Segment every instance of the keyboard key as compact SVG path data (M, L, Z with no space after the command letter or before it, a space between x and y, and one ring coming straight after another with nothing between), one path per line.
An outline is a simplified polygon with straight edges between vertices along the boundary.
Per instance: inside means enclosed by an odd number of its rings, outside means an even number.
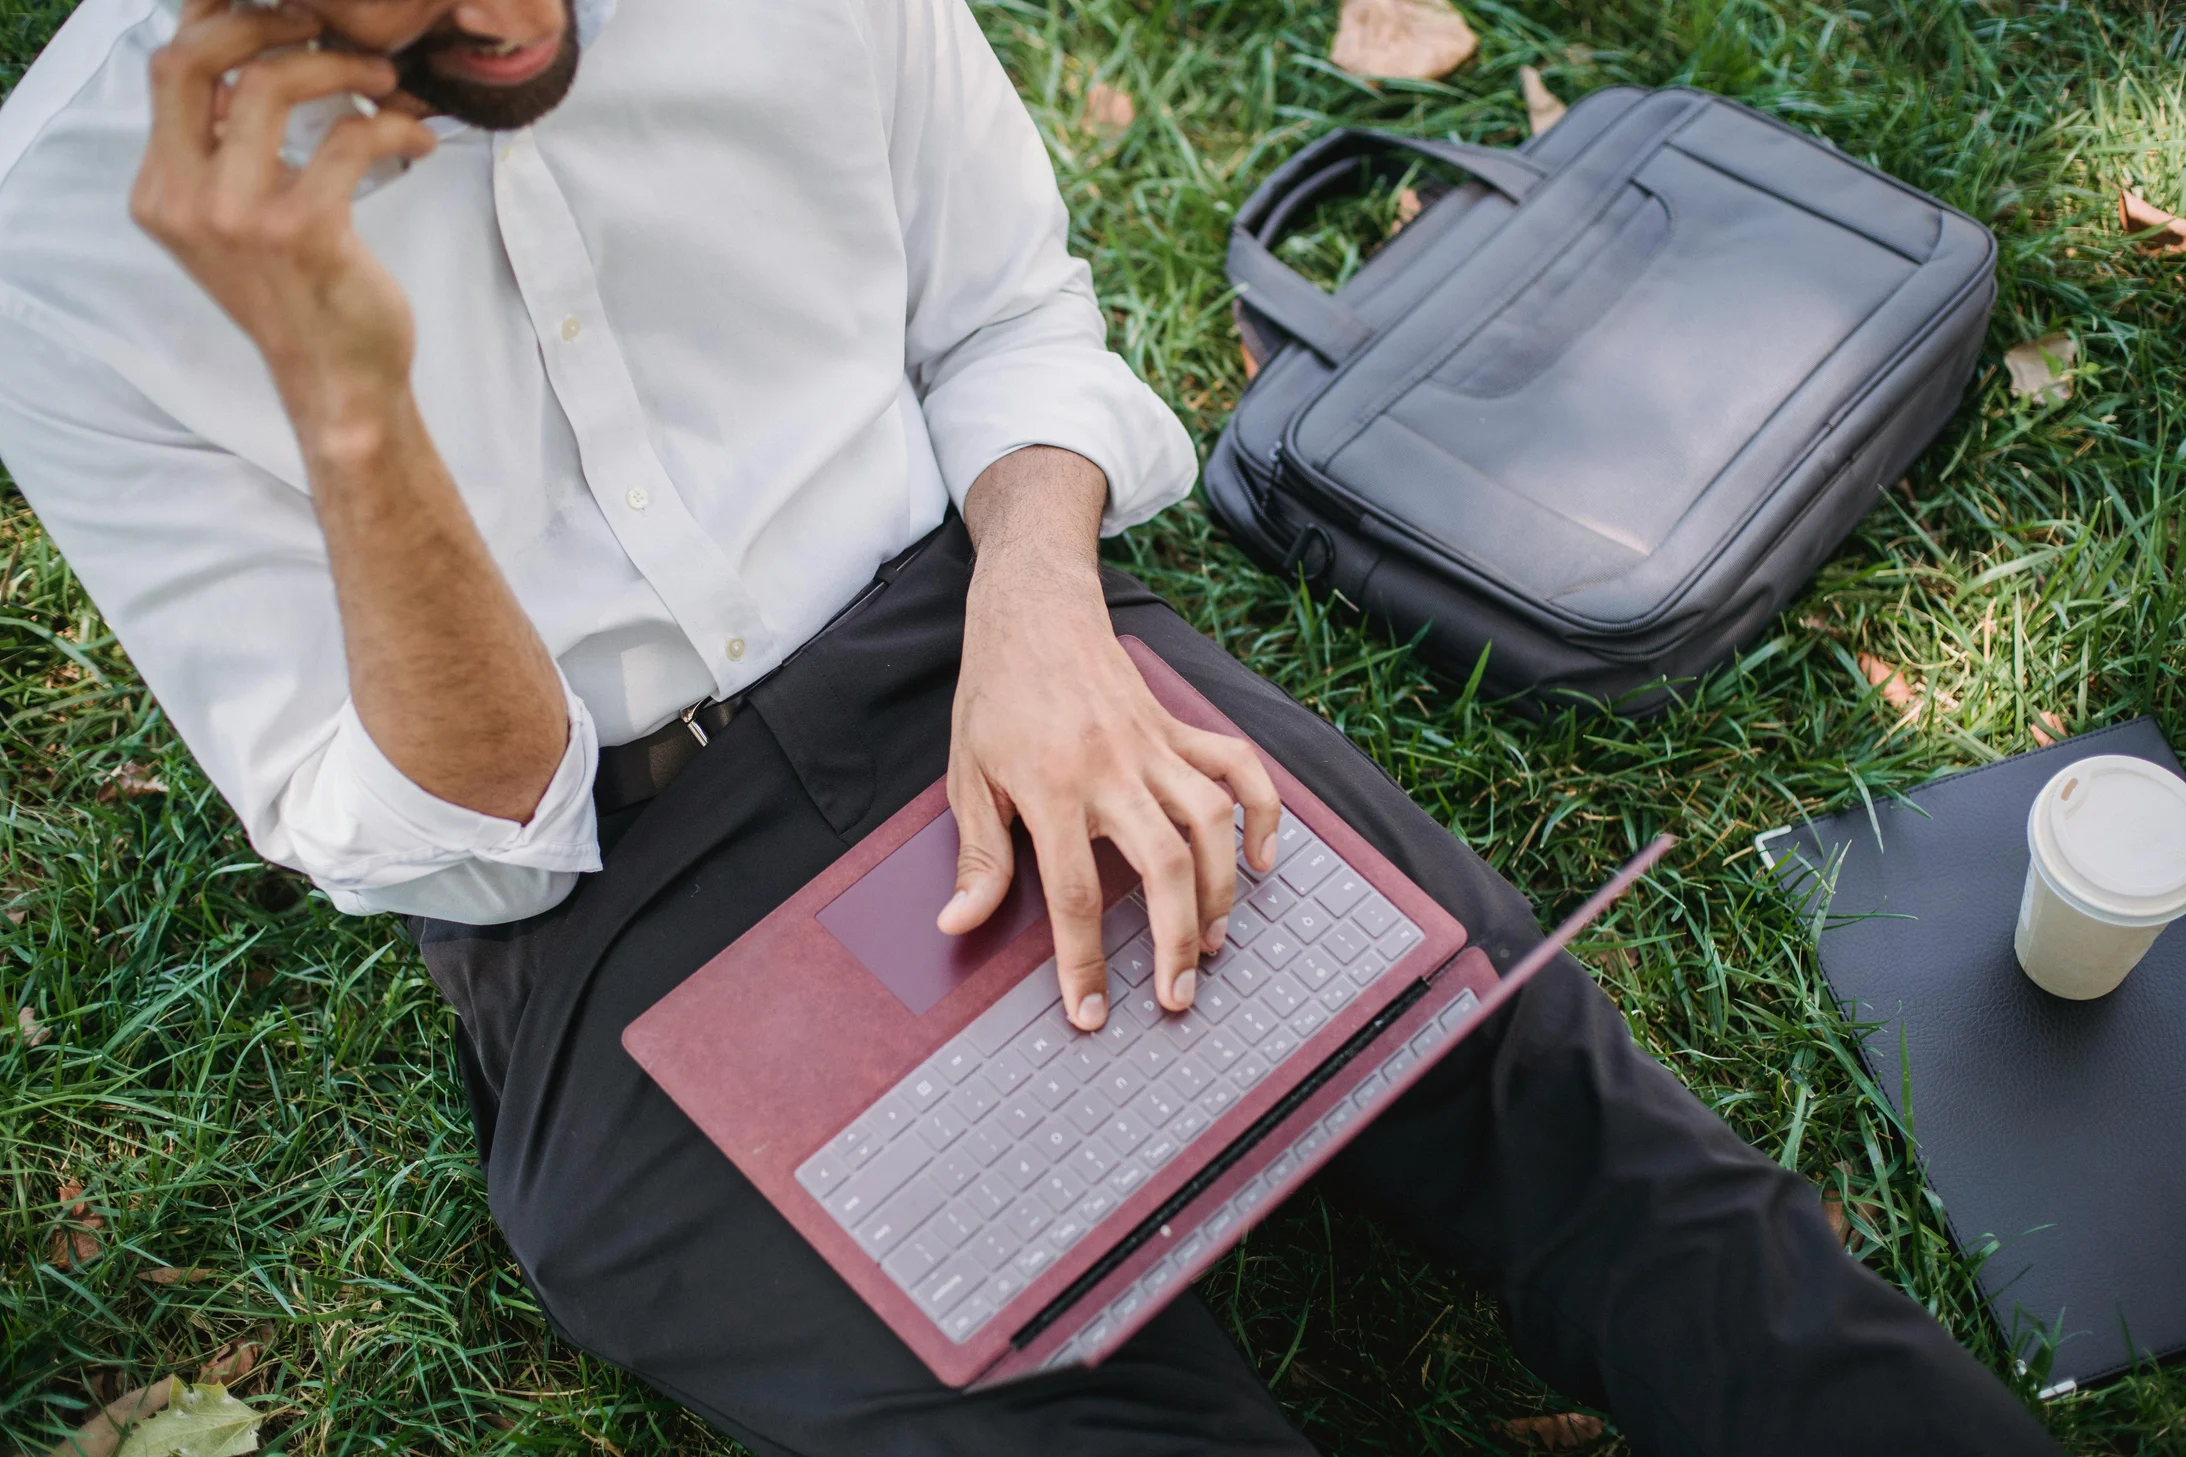
M830 1149L824 1149L799 1168L796 1176L801 1185L816 1198L823 1198L850 1176L850 1170L843 1160Z
M1347 867L1340 866L1318 889L1314 897L1334 916L1343 917L1369 893L1364 880Z
M983 1291L962 1301L942 1322L943 1329L955 1342L962 1343L984 1326L996 1313L994 1303Z
M1088 1233L1090 1226L1074 1214L1067 1214L1056 1220L1046 1231L1046 1240L1065 1252Z
M1230 1070L1229 1076L1240 1089L1248 1089L1259 1081L1268 1072L1268 1065L1256 1053L1241 1059L1237 1065Z
M1144 985L1155 971L1155 956L1149 939L1141 935L1108 958L1108 965L1115 978L1132 987Z
M1402 921L1376 942L1376 949L1393 962L1407 952L1422 939L1422 934L1417 927L1408 921Z
M1014 1049L1006 1049L990 1058L981 1074L999 1094L1006 1096L1030 1078L1034 1070L1032 1064Z
M1127 1109L1112 1116L1104 1127L1103 1137L1116 1154L1127 1157L1152 1131L1142 1118Z
M1340 962L1330 955L1328 946L1325 942L1321 945L1309 948L1298 957L1287 970L1309 988L1319 990L1340 972ZM1330 940L1343 933L1344 928L1340 927L1330 932Z
M1378 940L1399 918L1398 914L1388 902L1378 895L1370 893L1350 914L1350 919L1363 929L1369 938Z
M1051 958L1027 974L1025 978L975 1019L960 1036L967 1038L980 1053L990 1058L1003 1049L1040 1014L1059 1003L1060 995L1055 962Z
M1104 1072L1094 1086L1112 1104L1120 1106L1132 1098L1145 1083L1144 1076L1128 1062L1120 1062Z
M1277 920L1299 900L1298 894L1292 890L1277 876L1271 876L1250 895L1246 898L1247 905L1263 919L1271 922Z
M1349 964L1367 949L1367 943L1362 933L1351 924L1338 924L1331 928L1318 948L1340 964Z
M1159 1132L1139 1150L1138 1157L1150 1169L1157 1169L1163 1166L1181 1150L1181 1142L1166 1132Z
M1153 1086L1145 1089L1132 1101L1129 1111L1136 1114L1150 1126L1157 1128L1163 1125L1180 1110L1184 1101L1163 1087Z
M1033 1095L1044 1106L1050 1110L1060 1107L1076 1090L1073 1080L1055 1070L1047 1070L1035 1076L1031 1084Z
M1040 1198L1059 1215L1076 1204L1089 1186L1089 1182L1068 1165L1051 1170L1041 1181L1037 1189Z
M904 1093L913 1108L919 1112L928 1111L941 1101L950 1087L948 1080L938 1069L928 1068L915 1074L904 1083Z
M1211 1121L1208 1116L1197 1107L1186 1107L1164 1130L1168 1135L1177 1139L1180 1144L1188 1144L1209 1126Z
M1113 1166L1114 1157L1097 1142L1089 1141L1073 1151L1067 1162L1091 1183L1103 1179Z
M1250 1043L1241 1036L1234 1036L1227 1031L1209 1035L1203 1046L1201 1054L1214 1071L1223 1071L1236 1062L1249 1049Z
M1240 953L1219 973L1220 983L1246 999L1255 996L1273 974L1270 969L1251 953Z
M1011 1260L1024 1243L1006 1225L996 1224L985 1227L967 1246L968 1251L989 1271L999 1270Z
M1149 983L1120 998L1118 1003L1125 1020L1135 1022L1141 1030L1154 1027L1168 1015L1159 1001L1153 986Z
M1252 953L1270 969L1281 969L1302 950L1302 944L1286 928L1279 928L1257 941Z
M1300 1045L1296 1036L1285 1027L1277 1027L1272 1034L1257 1046L1256 1053L1272 1065L1281 1062Z
M1016 1271L1014 1259L1011 1267L995 1273L981 1293L999 1310L1024 1289L1029 1282Z
M1282 814L1277 834L1276 860L1278 869L1292 856L1309 845L1319 844L1317 840L1301 821L1286 810Z
M1212 1028L1212 1021L1198 1013L1196 997L1194 1010L1170 1016L1155 1030L1155 1034L1172 1049L1181 1054L1193 1048Z
M1126 1055L1126 1060L1150 1080L1157 1079L1177 1061L1178 1053L1163 1039L1150 1037L1141 1039Z
M1021 1093L1001 1108L987 1126L995 1128L1005 1137L1012 1140L1027 1139L1044 1121L1044 1108L1028 1093Z
M1193 1010L1211 1023L1219 1023L1242 1003L1243 991L1203 977L1195 997Z
M932 1178L918 1178L856 1230L854 1236L870 1257L878 1259L894 1247L897 1242L921 1225L943 1206L946 1196Z
M1054 1246L1043 1240L1037 1240L1026 1245L1013 1260L1012 1270L1019 1278L1028 1282L1055 1260L1058 1253Z
M960 1200L941 1210L926 1227L926 1231L948 1245L952 1249L960 1246L975 1235L983 1222L964 1201Z
M1324 846L1318 845L1302 849L1285 861L1280 872L1281 880L1302 896L1309 894L1338 867L1338 861L1333 851Z
M985 1075L981 1073L966 1079L951 1096L947 1105L965 1117L968 1122L976 1123L998 1102L1001 1096Z
M1016 1190L1003 1178L996 1175L982 1175L966 1189L960 1202L982 1220L994 1218L1016 1198Z
M1086 1194L1076 1207L1075 1214L1088 1226L1095 1225L1117 1206L1118 1200L1114 1194L1104 1189L1096 1188Z
M1370 984L1387 970L1388 962L1375 952L1367 952L1350 966L1347 973L1353 982L1363 987Z
M1290 1018L1288 1025L1290 1032L1302 1041L1309 1038L1328 1022L1328 1014L1318 1004L1309 1002Z
M964 1186L979 1176L982 1167L977 1157L964 1147L951 1150L933 1165L934 1176L945 1190L952 1194L959 1192Z
M1080 1134L1088 1136L1097 1131L1107 1116L1109 1105L1100 1095L1090 1092L1079 1092L1064 1106L1063 1115Z
M1231 1020L1226 1030L1236 1032L1249 1043L1256 1044L1276 1028L1278 1022L1265 1007L1255 1004L1246 1004Z
M963 1115L947 1105L936 1108L920 1120L919 1131L930 1147L937 1152L946 1148L969 1129L969 1122Z
M1226 1081L1216 1080L1198 1099L1197 1107L1211 1119L1219 1117L1238 1101L1238 1092Z
M1332 1013L1344 1006L1357 992L1357 987L1348 977L1339 977L1332 981L1320 993L1320 1003Z
M1280 923L1302 944L1312 943L1329 928L1333 918L1314 901L1303 901L1285 915Z
M926 1165L932 1154L919 1140L906 1140L888 1146L856 1172L826 1203L826 1207L847 1228L855 1228Z
M958 1255L916 1289L914 1298L935 1318L945 1315L958 1302L984 1283L986 1272L969 1255Z
M1003 1217L1003 1222L1022 1240L1030 1240L1047 1228L1051 1216L1046 1207L1037 1199L1029 1196L1018 1200Z
M1071 1029L1065 1019L1044 1015L1021 1033L1011 1042L1011 1048L1023 1057L1034 1068L1041 1067L1061 1053L1069 1038Z
M1261 916L1247 903L1234 904L1230 913L1227 936L1230 941L1240 948L1248 947L1254 938L1265 930L1270 922Z
M964 1146L976 1157L983 1166L990 1166L1009 1151L1010 1142L995 1125L976 1126L964 1142Z
M960 1037L944 1047L931 1065L952 1084L960 1084L979 1068L980 1055L975 1047L963 1040Z
M1187 1099L1195 1097L1212 1081L1212 1075L1201 1060L1196 1057L1188 1057L1179 1060L1163 1080L1164 1086Z
M1104 955L1110 956L1148 928L1147 912L1136 891L1112 906L1102 917L1102 943Z
M935 1267L946 1253L945 1247L921 1231L909 1237L883 1262L883 1268L899 1286L909 1287Z
M1105 1186L1120 1197L1127 1196L1145 1182L1148 1176L1146 1169L1135 1161L1127 1159L1110 1172Z
M1002 1176L1019 1190L1027 1189L1038 1180L1045 1168L1045 1159L1028 1143L1021 1145L1005 1156L997 1166Z
M888 1141L883 1131L868 1118L862 1117L835 1140L831 1148L850 1168L857 1169L878 1154Z
M1305 988L1292 976L1286 972L1272 979L1261 995L1261 1001L1279 1017L1286 1018L1305 1001L1307 994Z

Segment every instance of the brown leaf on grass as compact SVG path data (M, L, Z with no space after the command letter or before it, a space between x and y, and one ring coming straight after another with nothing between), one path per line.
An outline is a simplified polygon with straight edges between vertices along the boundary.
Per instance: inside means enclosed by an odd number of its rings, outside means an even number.
M1857 655L1858 666L1871 684L1879 687L1883 699L1891 706L1902 709L1910 707L1918 702L1919 695L1906 681L1897 668L1869 654L1861 653Z
M2120 190L2120 224L2127 233L2145 233L2152 228L2164 230L2141 240L2140 247L2161 256L2186 252L2186 219L2157 207L2131 190Z
M100 1413L53 1449L48 1457L112 1457L133 1424L164 1409L169 1402L175 1383L170 1377L148 1387L128 1392L105 1405Z
M1580 1413L1560 1413L1512 1419L1500 1424L1504 1433L1519 1444L1538 1450L1560 1451L1581 1449L1600 1439L1605 1428L1600 1418Z
M2004 361L2010 374L2010 391L2017 398L2033 398L2042 403L2060 403L2072 397L2070 370L2077 356L2077 343L2069 334L2054 333L2013 346L2005 353Z
M1366 78L1429 80L1439 78L1471 58L1478 49L1477 37L1459 13L1442 0L1344 0L1329 57L1337 67Z
M31 1007L26 1005L19 1008L17 1018L17 1033L27 1048L38 1048L51 1038L51 1030L42 1024Z
M2030 735L2040 747L2046 748L2058 740L2068 736L2068 731L2062 718L2054 712L2045 710L2039 713L2029 727Z
M238 1341L224 1346L200 1371L197 1378L198 1384L217 1383L231 1387L236 1386L256 1368L261 1350L259 1343L248 1341ZM209 1276L211 1271L193 1272Z
M1527 109L1530 132L1535 135L1544 132L1561 120L1567 110L1566 105L1549 90L1538 70L1531 66L1522 66L1519 71L1520 88Z
M1404 227L1417 218L1425 207L1416 189L1406 187L1400 189L1396 196L1396 210L1389 234L1393 236Z
M210 1269L201 1267L180 1267L162 1266L140 1272L139 1278L164 1286L180 1283L198 1283L214 1277L216 1272Z
M106 1222L81 1197L84 1191L81 1182L69 1179L59 1186L56 1200L64 1206L64 1222L53 1234L49 1263L62 1270L86 1265L99 1256L102 1247L96 1233Z
M1840 1243L1849 1248L1857 1230L1846 1213L1845 1205L1835 1186L1831 1185L1822 1191L1821 1200L1824 1216ZM1856 1199L1852 1206L1853 1212L1866 1221L1871 1228L1879 1225L1881 1218L1881 1207L1871 1201ZM1854 1172L1848 1162L1840 1161L1837 1166L1847 1177L1848 1186Z
M1113 138L1128 129L1136 119L1135 103L1130 94L1105 82L1096 82L1088 92L1084 109L1084 124L1087 129L1104 138Z
M110 801L117 797L137 798L168 793L168 787L149 768L134 761L125 761L110 773L95 797L101 801Z

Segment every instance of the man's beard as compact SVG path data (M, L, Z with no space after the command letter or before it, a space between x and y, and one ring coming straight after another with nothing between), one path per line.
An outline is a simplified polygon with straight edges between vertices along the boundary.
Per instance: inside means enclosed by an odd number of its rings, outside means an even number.
M400 89L431 107L434 111L489 131L507 131L525 128L562 102L575 78L581 53L576 37L573 5L564 5L570 12L556 57L542 73L515 85L494 85L460 79L441 73L431 65L433 53L473 41L472 36L429 34L390 58L397 67Z

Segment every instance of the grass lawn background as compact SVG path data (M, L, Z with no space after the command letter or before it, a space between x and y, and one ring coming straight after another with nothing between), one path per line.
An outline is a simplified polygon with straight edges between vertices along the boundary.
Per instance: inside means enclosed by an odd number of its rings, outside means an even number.
M1786 615L1683 711L1653 722L1525 721L1465 697L1341 609L1322 612L1249 567L1191 504L1112 547L1229 648L1348 730L1430 810L1555 913L1659 828L1686 836L1662 895L1634 899L1583 951L1645 1045L1754 1143L1858 1210L1854 1254L1930 1308L2000 1373L2012 1363L1879 1101L1864 1095L1801 926L1756 879L1755 831L2027 748L2044 711L2079 731L2149 712L2186 745L2186 263L2149 260L2119 240L2116 186L2186 213L2186 13L2171 5L1932 0L1854 8L1793 0L1468 4L1482 53L1446 83L1365 86L1326 64L1335 0L984 0L975 7L1042 125L1122 350L1208 445L1243 383L1219 264L1229 212L1275 162L1336 121L1507 143L1524 135L1515 69L1532 63L1567 101L1607 83L1695 83L1760 105L1992 223L2002 239L2002 296L1977 378L1952 426ZM42 1047L0 1030L0 1452L41 1452L88 1415L91 1388L135 1385L252 1338L268 1353L246 1390L275 1413L265 1435L281 1451L733 1451L652 1392L551 1339L490 1228L452 1062L451 1020L390 920L350 920L253 855L12 488L0 504L0 998L51 1030ZM1202 1283L1304 1429L1334 1454L1508 1450L1504 1419L1568 1407L1512 1358L1490 1305L1357 1217L1303 1196ZM2042 1416L2075 1452L2186 1452L2186 1376L2173 1368L2048 1403ZM2040 410L2011 400L1998 361L2010 343L2067 330L2082 356L2070 403ZM1327 212L1289 256L1326 280L1341 277L1386 228L1393 199ZM69 9L68 0L0 0L0 91L13 83ZM51 1264L62 1180L79 1179L104 1226L89 1264ZM1133 95L1138 120L1112 138L1084 126L1084 94L1097 79ZM1862 652L1902 667L1925 707L1912 716L1884 702L1855 664ZM204 1268L208 1279L162 1286L141 1277L155 1266ZM118 778L156 776L165 793L122 794Z

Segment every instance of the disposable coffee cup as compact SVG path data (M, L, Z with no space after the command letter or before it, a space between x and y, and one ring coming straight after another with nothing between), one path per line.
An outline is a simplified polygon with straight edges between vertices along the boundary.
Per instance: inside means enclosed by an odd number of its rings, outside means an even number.
M2021 967L2036 984L2061 997L2080 1001L2104 996L2119 985L2170 922L2186 914L2186 780L2146 760L2121 754L2085 758L2056 773L2035 799L2027 819L2030 860L2013 944Z

